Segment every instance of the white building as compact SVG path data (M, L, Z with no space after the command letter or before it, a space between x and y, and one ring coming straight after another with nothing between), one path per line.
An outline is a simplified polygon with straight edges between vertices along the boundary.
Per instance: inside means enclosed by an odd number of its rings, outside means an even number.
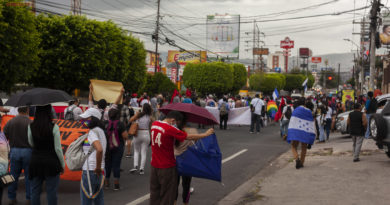
M269 54L267 58L267 68L272 69L270 70L275 71L275 68L279 67L280 69L281 67L281 72L285 72L286 71L285 66L285 56L284 56L282 51L277 51L277 52Z

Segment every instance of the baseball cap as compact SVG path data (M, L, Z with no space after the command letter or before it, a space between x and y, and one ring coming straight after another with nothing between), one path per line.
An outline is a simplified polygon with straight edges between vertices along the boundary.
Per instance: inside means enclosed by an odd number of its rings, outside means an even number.
M101 114L99 110L95 108L89 108L89 109L84 112L84 113L79 116L84 119L87 118L91 117L92 116L97 118L100 119L102 114Z

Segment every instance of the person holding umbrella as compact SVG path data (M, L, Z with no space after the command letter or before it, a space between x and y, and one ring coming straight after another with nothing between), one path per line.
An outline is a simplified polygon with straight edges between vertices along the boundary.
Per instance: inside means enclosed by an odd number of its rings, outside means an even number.
M174 204L177 188L177 176L176 161L174 157L174 144L175 140L182 141L186 139L195 140L207 137L215 132L212 128L201 134L188 134L178 129L177 126L183 122L184 118L183 114L175 110L169 112L166 118L162 121L156 121L152 124L151 131L151 140L152 154L150 188L150 204ZM177 103L174 105L180 104L184 104L182 103Z

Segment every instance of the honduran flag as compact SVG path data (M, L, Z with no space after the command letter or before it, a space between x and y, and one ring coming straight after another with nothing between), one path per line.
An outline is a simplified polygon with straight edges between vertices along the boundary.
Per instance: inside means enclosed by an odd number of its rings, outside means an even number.
M297 141L308 144L313 144L315 139L315 128L314 119L310 110L302 106L297 107L299 108L294 109L294 110L290 119L288 130L287 141L289 143L292 141Z

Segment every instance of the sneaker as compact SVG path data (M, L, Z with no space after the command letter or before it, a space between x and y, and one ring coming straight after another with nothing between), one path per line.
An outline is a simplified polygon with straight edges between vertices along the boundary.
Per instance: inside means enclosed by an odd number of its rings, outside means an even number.
M118 184L114 184L114 191L116 191L120 190L120 185Z
M142 175L144 175L144 170L142 169L141 168L139 174Z
M250 134L254 134L254 132L250 131Z
M135 173L138 169L137 165L136 167L128 171L131 173Z
M109 189L110 187L109 181L107 180L105 180L104 187L104 189Z
M296 162L296 169L302 168L301 167L301 163L300 159L297 159Z
M360 160L361 159L357 158L352 161L354 162L359 162Z
M194 191L194 188L192 187L190 187L190 193L191 195Z
M126 157L127 158L132 158L134 156L130 154L126 154L125 158Z

